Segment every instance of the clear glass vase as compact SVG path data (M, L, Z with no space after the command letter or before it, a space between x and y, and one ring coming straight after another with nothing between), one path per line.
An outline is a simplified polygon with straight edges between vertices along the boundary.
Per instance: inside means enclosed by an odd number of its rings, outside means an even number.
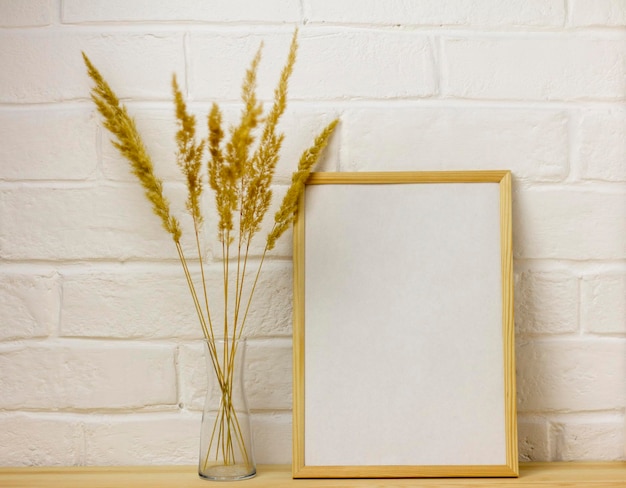
M200 451L198 472L201 478L219 481L240 480L252 477L256 474L251 428L250 415L245 395L243 377L246 347L245 339L224 341L215 339L215 341L205 341L205 352L208 382L201 427Z

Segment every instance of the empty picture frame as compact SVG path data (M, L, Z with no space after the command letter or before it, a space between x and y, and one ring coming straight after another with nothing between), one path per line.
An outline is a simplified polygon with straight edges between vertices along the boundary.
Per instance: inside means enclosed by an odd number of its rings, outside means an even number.
M511 174L507 171L313 173L306 183L294 229L294 387L293 478L500 477L518 476L515 385L511 221Z

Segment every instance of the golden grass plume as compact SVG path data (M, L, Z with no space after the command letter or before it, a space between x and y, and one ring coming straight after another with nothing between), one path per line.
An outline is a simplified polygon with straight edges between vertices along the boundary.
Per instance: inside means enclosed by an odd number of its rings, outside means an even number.
M137 176L145 190L145 194L152 204L153 211L161 218L163 227L171 235L175 242L179 242L182 233L179 222L170 212L169 202L163 193L163 185L161 180L155 176L151 159L146 150L134 121L129 115L125 106L121 104L118 98L105 80L83 51L83 57L89 75L95 84L91 92L92 99L104 119L104 125L114 136L112 143L126 159L130 162L133 173Z
M274 248L277 241L293 222L304 184L339 121L333 120L315 139L312 145L303 152L289 188L275 217L273 227L266 237L265 246L253 282L246 281L246 275L251 241L259 231L271 204L273 178L285 135L277 129L286 108L288 87L297 57L298 30L293 34L286 62L281 72L270 109L264 117L263 106L256 94L258 69L262 55L262 43L255 54L243 80L241 91L242 109L238 123L225 130L221 108L214 102L207 116L207 139L197 139L196 117L189 113L176 77L171 78L178 131L174 134L177 146L176 162L185 178L187 189L186 207L194 223L197 249L202 271L201 293L192 278L180 243L182 232L178 219L171 214L169 202L163 192L163 183L155 174L152 162L134 122L127 110L84 52L83 57L88 73L94 84L90 95L103 119L103 124L113 135L113 144L130 164L132 170L142 185L155 213L160 217L163 226L174 239L206 340L215 338L206 288L199 233L204 217L200 200L206 181L213 192L218 221L217 226L218 238L222 245L225 311L224 338L234 340L241 336L262 265L267 252ZM236 275L234 283L230 280L230 262L234 255L236 259ZM243 300L246 284L248 288L247 300ZM232 244L236 246L235 252L231 251Z

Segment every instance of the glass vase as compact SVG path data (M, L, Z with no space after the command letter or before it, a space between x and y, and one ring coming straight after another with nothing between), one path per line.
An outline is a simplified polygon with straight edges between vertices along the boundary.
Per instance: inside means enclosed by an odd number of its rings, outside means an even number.
M207 372L207 389L201 427L199 466L198 470L200 477L211 480L222 481L247 479L256 475L250 417L244 390L244 372L246 345L245 339L223 341L217 339L213 341L205 341L205 352Z

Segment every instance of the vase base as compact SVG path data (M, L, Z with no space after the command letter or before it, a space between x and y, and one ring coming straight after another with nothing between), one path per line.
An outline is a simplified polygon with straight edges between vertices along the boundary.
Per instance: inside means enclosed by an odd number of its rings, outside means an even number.
M248 479L254 477L256 474L256 468L244 465L216 465L209 467L203 471L198 473L201 478L213 481L236 481Z

